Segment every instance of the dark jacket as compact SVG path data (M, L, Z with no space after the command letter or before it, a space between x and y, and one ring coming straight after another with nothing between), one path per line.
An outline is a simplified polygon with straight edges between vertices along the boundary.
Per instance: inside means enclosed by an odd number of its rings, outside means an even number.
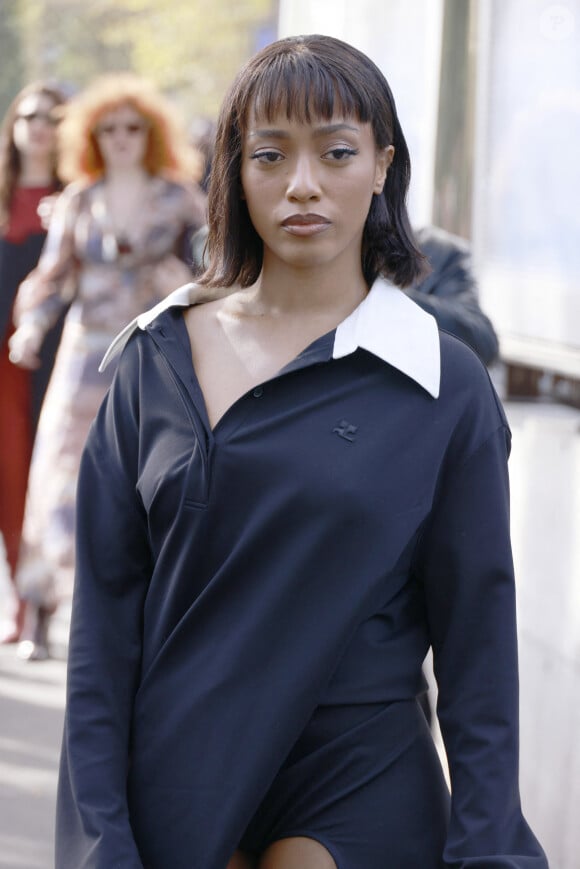
M499 352L498 340L492 324L479 305L477 283L472 270L470 247L465 240L433 225L415 231L415 236L419 247L428 259L431 271L421 282L408 290L409 296L426 311L435 317L440 328L457 336L469 344L487 366L495 361Z
M459 340L434 328L405 329L407 298L385 311L385 330L376 329L389 293L387 289L337 329L315 341L277 376L245 394L211 428L192 365L189 339L179 307L166 311L129 339L111 388L88 437L79 479L77 571L70 640L67 708L57 810L57 869L223 869L280 772L291 749L296 771L310 748L302 738L317 708L387 707L394 716L413 705L421 686L421 664L431 643L439 687L439 714L453 781L451 816L443 858L429 846L439 808L414 811L412 833L402 824L393 834L389 865L403 866L397 856L410 836L417 845L417 866L462 869L547 869L546 860L520 812L517 779L518 699L514 583L509 534L507 459L510 437L505 417L481 361ZM372 805L378 826L400 816L400 782L395 773L388 796ZM354 729L342 746L338 765L357 775L365 752ZM393 751L412 761L407 727L401 718L395 742L378 754L392 766ZM399 361L434 347L419 381ZM323 782L330 774L322 751L312 781ZM418 798L425 788L410 772L404 786ZM441 363L441 383L431 376Z

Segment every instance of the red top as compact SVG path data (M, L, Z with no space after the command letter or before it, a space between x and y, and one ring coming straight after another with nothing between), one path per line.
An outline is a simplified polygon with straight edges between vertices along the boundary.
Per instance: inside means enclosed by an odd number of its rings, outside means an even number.
M14 191L11 204L9 221L4 233L4 238L9 241L15 243L23 242L30 235L45 231L37 212L38 206L41 199L54 193L54 189L52 185L38 187L16 187Z

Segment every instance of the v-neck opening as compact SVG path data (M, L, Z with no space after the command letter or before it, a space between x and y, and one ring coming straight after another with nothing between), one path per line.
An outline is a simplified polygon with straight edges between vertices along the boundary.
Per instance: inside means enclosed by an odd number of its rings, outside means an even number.
M237 406L257 389L263 388L282 377L313 364L328 361L332 358L332 353L336 328L316 338L271 377L253 385L233 401L220 416L212 427L210 422L205 395L202 388L196 371L191 349L191 343L184 316L186 309L179 309L178 322L179 340L187 352L193 378L193 384L198 401L204 424L210 437L215 440L218 435L224 421Z

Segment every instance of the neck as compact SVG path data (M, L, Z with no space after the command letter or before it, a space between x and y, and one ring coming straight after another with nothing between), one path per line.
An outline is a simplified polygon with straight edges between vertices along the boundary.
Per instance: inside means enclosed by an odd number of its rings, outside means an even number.
M289 269L282 266L265 262L259 278L254 287L253 295L255 303L265 311L275 313L304 315L335 312L340 316L345 316L357 307L366 296L369 289L365 281L359 261L350 268L341 263L305 269Z
M148 177L147 171L141 166L118 169L113 168L106 171L105 180L107 185L112 186L121 187L119 186L129 187L142 184Z
M37 187L50 186L53 180L53 163L50 157L44 158L34 158L25 156L22 159L18 182L19 186L24 187Z

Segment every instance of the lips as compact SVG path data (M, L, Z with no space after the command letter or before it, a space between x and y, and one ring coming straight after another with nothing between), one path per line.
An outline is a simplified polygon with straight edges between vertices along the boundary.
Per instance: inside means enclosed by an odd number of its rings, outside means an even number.
M312 213L306 214L295 214L291 215L282 222L282 227L289 233L294 235L305 236L313 235L326 230L332 224L329 220L321 215Z
M304 226L324 224L328 224L331 222L319 214L310 213L305 215L297 214L292 215L285 219L282 224L284 226Z

